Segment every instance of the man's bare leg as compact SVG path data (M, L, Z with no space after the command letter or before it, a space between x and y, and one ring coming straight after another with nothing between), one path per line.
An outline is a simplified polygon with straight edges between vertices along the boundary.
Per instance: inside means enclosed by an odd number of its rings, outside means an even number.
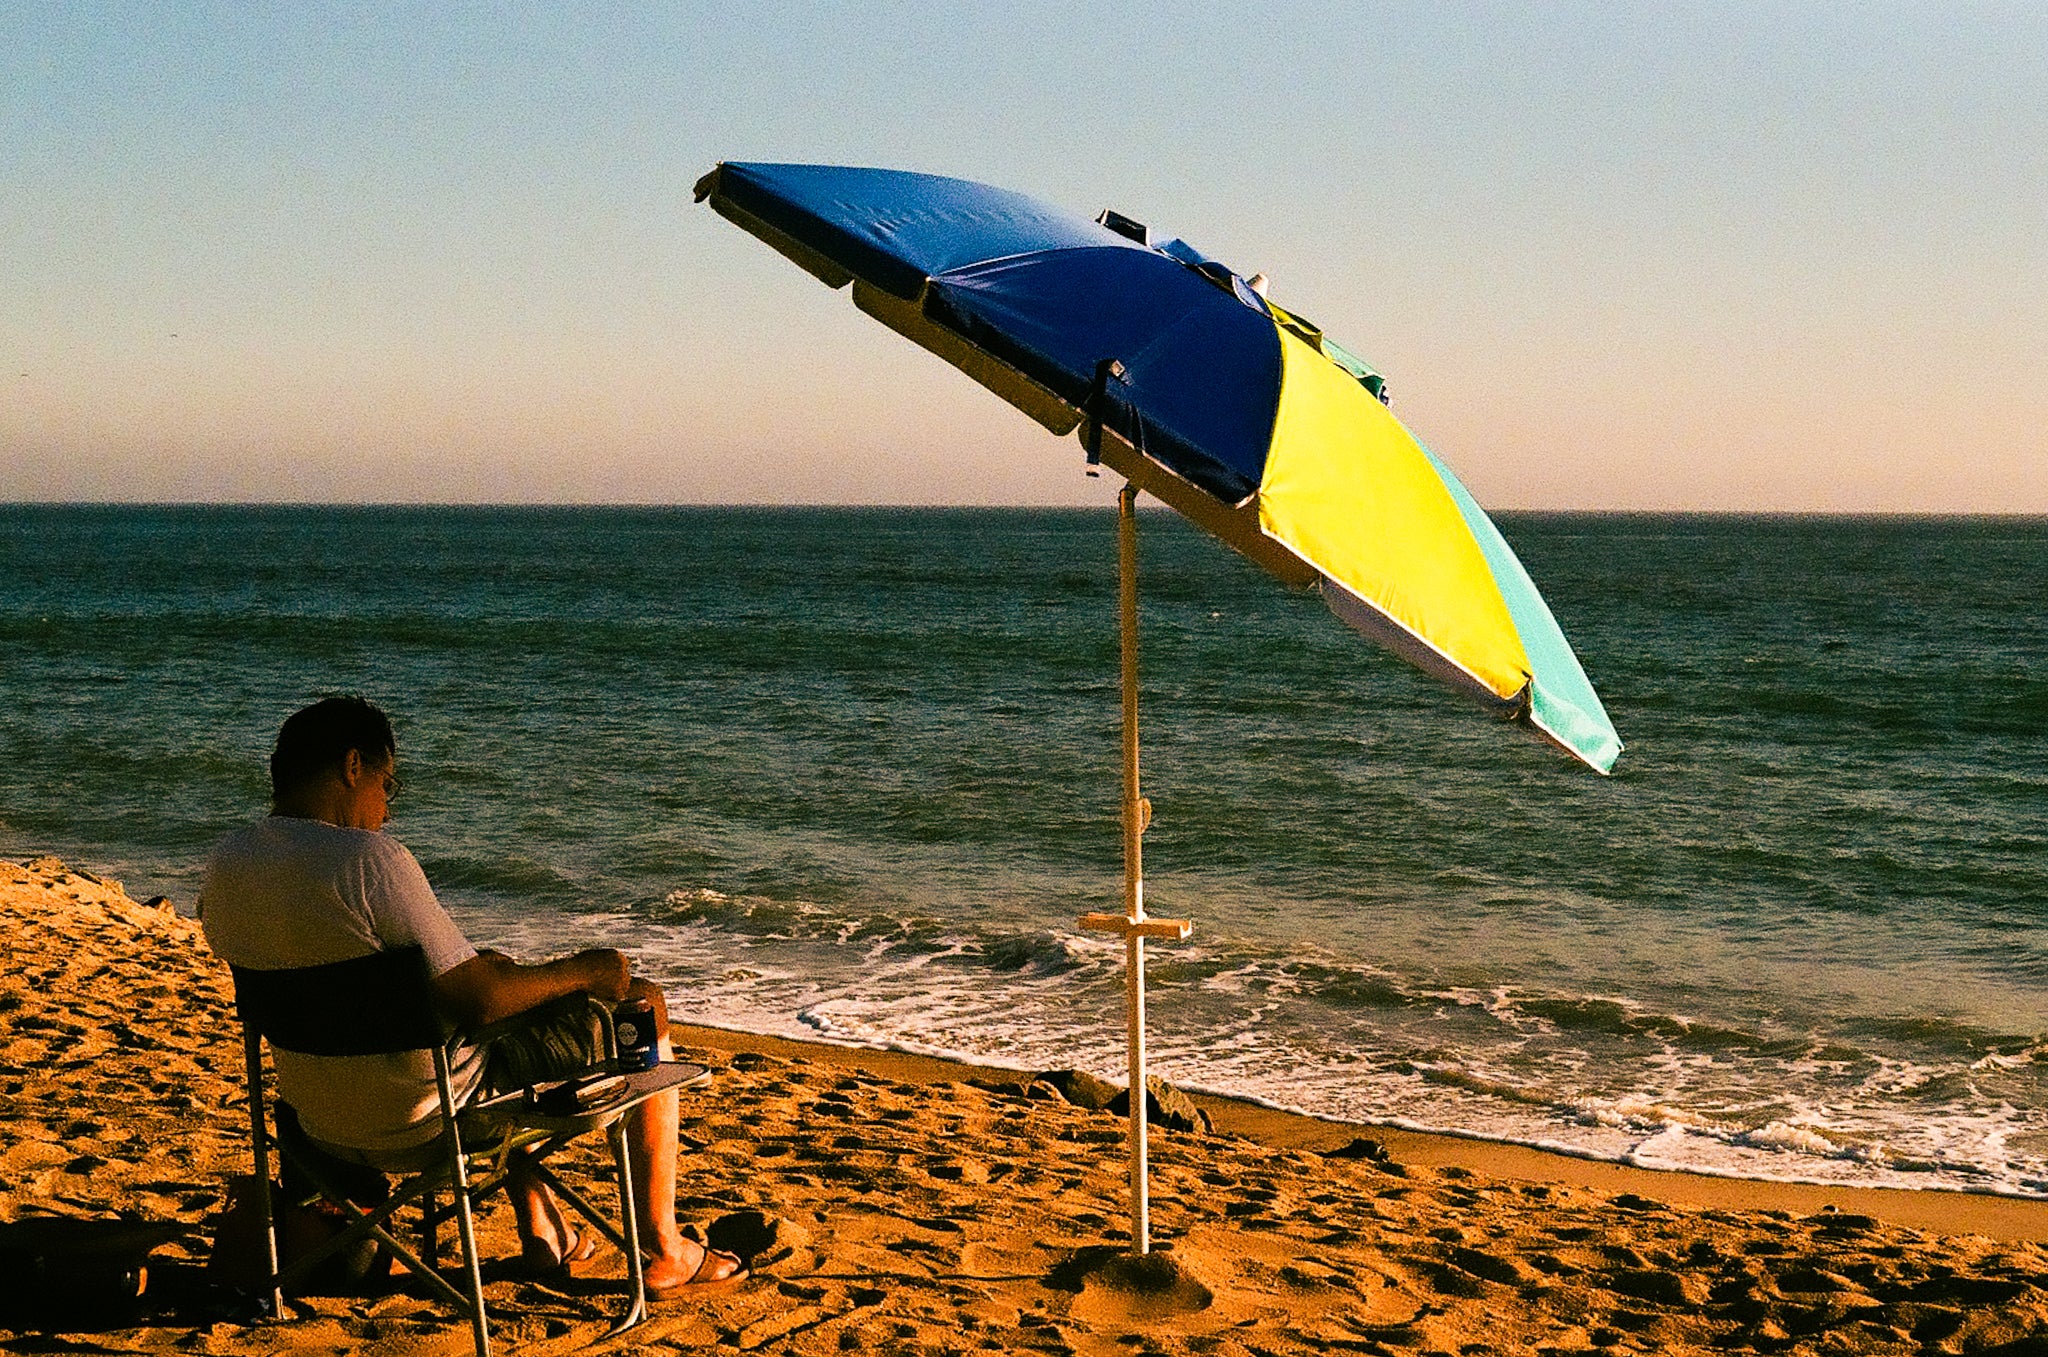
M594 1234L571 1224L544 1180L533 1171L525 1154L520 1154L508 1168L506 1192L513 1210L524 1263L536 1273L587 1260L595 1251L598 1242Z
M723 1251L709 1250L682 1235L675 1219L679 1115L679 1094L672 1089L638 1106L628 1116L626 1138L644 1247L654 1255L645 1264L645 1283L650 1292L668 1291L687 1283L722 1281L743 1270L739 1258ZM659 989L645 980L634 980L631 992L650 1001L655 1011L658 1048L664 1060L673 1058L665 1001Z

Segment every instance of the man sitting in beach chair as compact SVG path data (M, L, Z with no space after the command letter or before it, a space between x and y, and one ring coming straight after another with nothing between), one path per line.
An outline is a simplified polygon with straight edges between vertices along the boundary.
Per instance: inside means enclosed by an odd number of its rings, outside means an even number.
M460 1048L452 1071L458 1103L481 1088L507 1089L580 1072L599 1058L601 1033L583 1005L552 1002L584 995L609 1005L635 994L652 1004L660 1052L669 1055L665 1002L659 988L631 976L628 958L614 949L593 949L534 966L471 945L437 900L413 854L381 832L398 789L393 731L384 713L363 698L329 698L292 715L279 733L271 761L273 808L269 817L224 839L209 864L200 899L201 921L211 950L232 966L260 971L319 966L412 946L423 950L439 1007L460 1029L474 1031L539 1008L541 1012L487 1046ZM428 1052L362 1056L311 1055L272 1047L278 1092L312 1145L338 1161L372 1165L437 1140L442 1124L437 1078ZM628 1112L625 1139L646 1261L645 1288L655 1298L741 1275L740 1259L684 1237L675 1220L679 1104L672 1088ZM597 1242L570 1224L543 1178L513 1162L507 1185L526 1264L539 1270L588 1259Z

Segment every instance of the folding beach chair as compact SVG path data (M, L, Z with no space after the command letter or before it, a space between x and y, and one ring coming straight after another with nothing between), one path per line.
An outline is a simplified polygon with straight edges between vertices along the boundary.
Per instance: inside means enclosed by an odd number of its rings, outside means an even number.
M266 1287L274 1316L283 1314L283 1296L324 1260L374 1240L471 1320L477 1357L489 1357L489 1337L472 1211L475 1204L504 1185L514 1153L525 1153L549 1187L621 1250L628 1262L632 1304L607 1338L638 1324L646 1314L643 1261L623 1115L631 1108L671 1088L703 1086L711 1077L703 1066L668 1063L610 1078L602 1065L574 1083L476 1096L460 1107L453 1092L450 1051L457 1044L444 1034L423 952L415 945L321 966L274 970L231 967L244 1032L257 1203L266 1243ZM348 1179L363 1170L323 1151L300 1132L288 1106L279 1102L274 1135L265 1114L261 1047L266 1040L275 1048L324 1057L431 1051L441 1105L443 1133L426 1146L368 1159L367 1168L402 1179L382 1201L367 1209L350 1198ZM268 1156L274 1146L282 1164L346 1214L347 1230L281 1268ZM587 1131L606 1130L617 1162L621 1230L540 1161ZM451 1215L456 1222L465 1273L460 1291L438 1271L437 1227ZM399 1208L420 1201L424 1259L390 1229ZM608 1009L594 1005L602 1015L605 1056L615 1062L617 1052ZM496 1155L495 1163L472 1164L473 1157Z

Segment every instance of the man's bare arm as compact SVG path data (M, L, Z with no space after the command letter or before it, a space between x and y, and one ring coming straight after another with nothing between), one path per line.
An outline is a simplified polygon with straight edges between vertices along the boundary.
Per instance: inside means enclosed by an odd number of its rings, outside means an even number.
M631 966L622 952L601 947L536 965L525 965L495 951L485 951L435 978L436 994L446 1012L467 1028L482 1027L558 998L581 992L611 1004L626 996Z

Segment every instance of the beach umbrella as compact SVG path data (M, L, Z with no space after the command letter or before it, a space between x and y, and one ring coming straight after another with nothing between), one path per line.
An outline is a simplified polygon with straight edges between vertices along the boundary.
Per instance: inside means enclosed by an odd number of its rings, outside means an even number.
M1135 499L1149 493L1291 585L1316 588L1336 616L1397 654L1605 774L1623 746L1562 632L1509 546L1457 477L1390 412L1383 377L1304 318L1268 300L1262 276L1246 278L1177 239L1154 241L1146 227L1112 211L1091 220L1013 192L965 180L878 168L723 162L696 184L695 196L835 289L849 285L858 309L961 369L1060 436L1078 430L1091 468L1104 464L1126 480L1119 497L1125 912L1085 916L1081 923L1126 938L1133 1242L1139 1254L1149 1249L1145 1119L1144 942L1188 937L1188 922L1148 917L1143 902L1142 837L1151 816L1139 784Z

